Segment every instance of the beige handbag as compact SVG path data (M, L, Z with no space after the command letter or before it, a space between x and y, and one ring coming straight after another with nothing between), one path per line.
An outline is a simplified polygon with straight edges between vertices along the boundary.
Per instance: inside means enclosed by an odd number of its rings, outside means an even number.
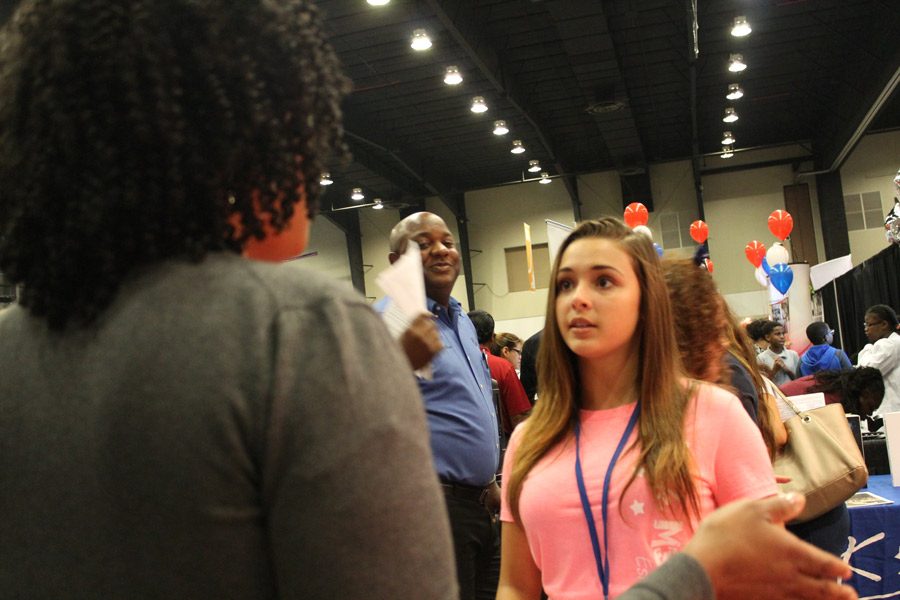
M806 497L805 509L792 523L808 521L834 508L851 497L867 482L868 472L841 405L833 404L807 411L801 411L786 397L781 397L796 414L784 423L788 433L788 440L782 452L775 460L774 469L776 475L790 477L791 481L780 485L781 491L801 493Z

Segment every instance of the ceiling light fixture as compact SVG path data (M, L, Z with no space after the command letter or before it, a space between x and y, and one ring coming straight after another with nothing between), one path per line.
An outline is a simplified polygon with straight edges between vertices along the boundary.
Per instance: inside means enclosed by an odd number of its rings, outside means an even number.
M325 186L331 185L334 183L329 172L325 172L321 174L320 181L320 185Z
M509 131L505 120L495 120L494 125L493 134L499 136L506 135Z
M546 172L542 172L541 174L541 178L539 181L540 184L547 184L551 183L551 180L548 173Z
M743 62L743 58L742 54L734 53L730 54L728 70L735 73L744 71L748 66Z
M382 200L379 198L375 198L373 201L373 207L372 205L373 210L382 210L384 207Z
M417 51L423 51L432 48L432 42L425 29L415 29L410 44L411 48Z
M526 151L523 145L521 140L512 140L512 147L510 152L514 154L520 154Z
M723 122L732 123L738 120L739 118L734 108L732 107L727 107L725 110L725 115L723 118Z
M528 171L534 173L540 172L541 170L540 164L538 160L530 160L529 163Z
M477 96L472 98L472 104L470 110L474 113L480 113L487 112L488 108L483 97Z
M744 94L744 92L740 85L735 83L736 84L729 84L727 93L726 98L730 100L736 100L742 98Z
M725 131L723 134L722 144L727 145L734 144L736 140L733 136L731 131Z
M723 159L731 158L734 154L733 151L733 147L730 145L724 145L720 157Z
M351 199L355 201L359 201L364 199L365 197L363 193L361 188L353 188L352 190Z
M752 30L745 16L739 16L734 19L731 31L731 35L735 37L743 37L749 35Z
M386 5L391 1L389 0L367 0L367 4L374 6L382 6Z
M445 84L453 86L462 83L463 78L457 66L448 66L445 71L444 79L443 80Z

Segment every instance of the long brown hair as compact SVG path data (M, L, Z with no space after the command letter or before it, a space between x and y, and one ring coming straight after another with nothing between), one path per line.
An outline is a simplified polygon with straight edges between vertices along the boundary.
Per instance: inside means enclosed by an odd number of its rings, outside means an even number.
M660 509L670 512L699 515L699 501L691 473L691 455L685 443L683 432L684 412L693 390L684 380L672 325L672 313L658 257L648 236L634 232L617 219L604 218L581 223L562 243L554 263L548 296L545 326L539 350L538 369L540 396L517 451L507 487L508 498L513 515L519 520L519 501L524 481L539 460L569 435L578 416L581 388L577 357L564 342L556 320L556 279L562 257L573 242L586 238L612 239L630 256L641 290L638 325L634 334L639 340L638 372L635 383L641 403L637 443L640 455L626 487L630 486L642 469Z

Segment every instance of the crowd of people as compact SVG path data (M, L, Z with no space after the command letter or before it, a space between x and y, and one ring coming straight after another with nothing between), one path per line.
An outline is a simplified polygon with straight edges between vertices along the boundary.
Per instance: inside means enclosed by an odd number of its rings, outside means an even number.
M340 103L348 88L314 6L305 0L221 2L217 0L25 0L0 36L0 270L23 289L20 302L0 313L0 540L0 590L18 598L281 598L523 600L597 598L696 600L719 598L854 598L849 568L836 556L801 540L783 527L803 508L803 497L778 494L772 459L785 439L770 385L803 382L804 369L840 367L842 372L816 370L811 387L863 415L900 407L900 341L895 313L875 305L864 316L869 340L854 370L826 347L805 361L785 346L783 325L769 321L758 328L758 355L706 272L693 265L661 262L649 238L610 217L583 222L563 241L552 268L544 329L527 340L496 332L490 314L466 311L451 294L462 260L452 234L440 216L420 211L395 224L386 251L392 264L414 243L421 258L427 307L395 340L377 315L391 309L391 297L371 307L355 292L285 261L304 250L326 160L342 149ZM683 301L703 312L699 322L684 320ZM832 343L818 331L815 349ZM501 464L503 435L511 436Z

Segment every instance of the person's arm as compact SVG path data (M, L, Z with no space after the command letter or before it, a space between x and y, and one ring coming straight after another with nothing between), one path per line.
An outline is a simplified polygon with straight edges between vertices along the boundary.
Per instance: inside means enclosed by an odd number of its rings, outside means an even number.
M800 358L796 352L789 350L786 353L790 359L784 366L784 371L792 380L797 378L799 370Z
M533 403L537 389L536 357L541 337L540 334L535 334L524 342L520 367L520 379L529 403Z
M765 393L763 396L764 409L768 411L769 421L773 430L776 452L780 452L787 442L788 438L788 432L781 419L780 412L778 406L777 399L770 393Z
M806 500L798 494L775 495L761 500L741 500L720 508L702 521L697 532L683 550L703 567L711 582L718 600L757 598L769 600L851 600L858 597L853 589L837 582L838 578L850 578L851 568L836 557L800 540L784 529L783 524L799 514ZM630 596L623 594L620 600L640 600L644 598L665 598L669 600L687 600L687 596Z
M498 378L498 385L500 392L500 397L506 411L510 418L510 424L512 429L527 418L532 406L527 397L521 382L511 366Z
M842 369L848 369L852 368L852 364L849 359L849 358L843 350L838 349L837 352L841 368Z
M891 343L895 340L885 338L865 347L865 352L861 351L858 360L858 365L872 367L879 369L884 375L896 368L900 368L900 343Z
M424 600L452 600L458 595L450 530L444 500L434 472L423 404L406 360L380 321L363 302L339 297L321 307L284 311L273 327L272 388L259 471L262 508L259 515L247 515L247 519L263 519L267 534L257 542L270 556L270 565L260 565L261 572L271 572L280 598L339 598L343 600L369 600L372 596Z
M757 391L750 374L744 366L731 354L726 354L725 360L730 372L730 381L731 385L735 390L739 399L745 410L754 422L758 422L759 400Z
M502 523L501 538L501 568L496 600L539 600L541 596L541 574L532 557L525 533L521 527L515 522L507 521Z

